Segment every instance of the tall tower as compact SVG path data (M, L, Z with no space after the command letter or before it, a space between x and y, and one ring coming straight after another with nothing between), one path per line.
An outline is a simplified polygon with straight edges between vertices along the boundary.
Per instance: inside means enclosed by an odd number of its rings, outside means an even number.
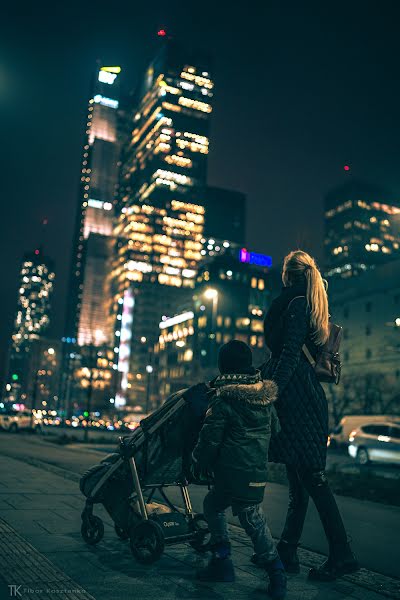
M92 82L84 140L78 202L73 247L65 337L81 344L103 344L108 341L107 327L104 306L104 292L107 260L109 256L114 214L114 196L117 179L117 166L120 148L118 133L119 83L120 67L98 66Z
M23 258L19 275L19 284L16 313L9 353L8 373L6 385L6 399L16 402L24 399L21 395L24 391L27 368L27 360L33 342L41 338L48 328L50 320L50 303L55 276L53 261L44 255L41 248L37 248L32 252L25 254Z
M118 212L115 229L116 245L112 275L114 303L111 312L114 323L116 363L122 374L122 393L118 402L123 405L127 396L132 403L143 404L146 393L146 371L151 369L150 351L158 337L158 324L162 316L174 313L173 307L186 295L191 294L201 255L205 211L204 201L209 145L209 123L212 110L213 85L209 58L201 52L194 52L172 40L163 38L160 52L148 68L143 81L136 94L133 111L129 125L129 139L123 150L118 195Z

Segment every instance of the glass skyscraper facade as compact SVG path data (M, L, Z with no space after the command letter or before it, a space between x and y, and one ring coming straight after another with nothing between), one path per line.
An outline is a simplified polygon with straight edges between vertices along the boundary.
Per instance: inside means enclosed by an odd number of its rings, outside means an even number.
M116 225L114 231L116 242L115 256L111 276L114 302L111 311L115 336L116 363L122 375L121 405L129 395L140 404L146 393L146 369L151 369L151 349L158 338L158 324L163 314L173 314L177 302L192 292L201 254L205 215L204 201L209 145L209 123L212 110L213 83L209 58L201 53L192 52L171 40L163 39L159 54L147 69L144 79L135 96L134 110L128 123L127 141L123 149L118 194Z
M65 337L81 345L90 344L100 345L109 341L109 337L105 307L105 290L107 267L111 246L110 239L113 229L115 188L116 188L120 147L120 138L118 130L119 84L120 67L112 67L98 66L91 86L81 166L81 174L70 277L70 297L68 303Z

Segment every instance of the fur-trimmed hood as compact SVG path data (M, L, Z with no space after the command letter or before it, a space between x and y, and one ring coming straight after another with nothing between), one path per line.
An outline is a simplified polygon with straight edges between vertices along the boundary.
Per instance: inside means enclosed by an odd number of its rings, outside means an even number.
M236 375L221 375L214 382L216 396L222 397L228 400L243 402L256 405L267 405L273 403L277 398L277 385L271 380L262 380L260 376Z

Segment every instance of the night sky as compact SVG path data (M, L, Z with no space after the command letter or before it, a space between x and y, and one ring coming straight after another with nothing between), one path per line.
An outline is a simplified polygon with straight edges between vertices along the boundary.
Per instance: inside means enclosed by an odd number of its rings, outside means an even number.
M160 26L187 43L208 49L215 59L215 99L209 160L209 183L243 191L248 195L248 248L273 255L275 265L287 251L300 245L322 259L322 198L329 189L350 177L365 178L400 193L399 178L400 103L399 32L400 5L397 0L314 2L293 0L239 4L220 2L152 2L80 3L79 9L68 3L68 12L56 14L57 5L31 4L30 9L3 9L0 37L1 213L2 299L0 329L0 360L3 364L15 308L18 269L22 254L43 242L47 252L56 262L56 283L51 335L61 336L68 293L67 284L89 81L97 57L105 64L121 65L124 90L133 89L159 44L156 31ZM40 223L45 216L50 222L44 235ZM350 176L343 171L344 164L351 164Z

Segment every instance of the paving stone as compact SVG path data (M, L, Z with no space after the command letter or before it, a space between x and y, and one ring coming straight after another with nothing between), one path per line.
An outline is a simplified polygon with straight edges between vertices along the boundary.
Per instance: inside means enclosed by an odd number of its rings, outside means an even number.
M240 528L231 527L233 555L237 576L235 584L201 584L195 580L195 570L204 565L208 557L199 555L187 544L168 546L158 563L148 566L140 565L134 560L127 541L123 542L114 534L112 521L102 507L95 505L95 514L104 519L105 537L97 546L87 546L80 536L81 514L84 503L76 482L62 476L57 466L54 471L42 470L37 466L7 457L0 457L0 468L4 474L0 491L0 514L12 527L4 530L0 540L0 559L3 546L9 546L1 566L6 565L12 577L19 577L19 564L26 564L24 585L36 585L39 578L37 564L30 555L38 552L51 566L46 569L39 569L40 575L48 578L48 589L63 585L63 576L97 600L170 600L174 599L191 600L258 600L266 597L266 576L262 569L258 569L249 562L252 551L248 538ZM289 589L287 600L382 600L385 594L387 598L399 598L392 579L372 574L382 587L380 595L368 589L372 584L369 572L360 574L363 587L350 577L331 584L317 584L306 581L308 567L321 563L321 556L300 548L302 568L299 576L289 578ZM62 593L56 595L66 600L74 600L78 592ZM55 593L44 591L39 600L55 597ZM35 600L34 596L24 591L26 599Z

